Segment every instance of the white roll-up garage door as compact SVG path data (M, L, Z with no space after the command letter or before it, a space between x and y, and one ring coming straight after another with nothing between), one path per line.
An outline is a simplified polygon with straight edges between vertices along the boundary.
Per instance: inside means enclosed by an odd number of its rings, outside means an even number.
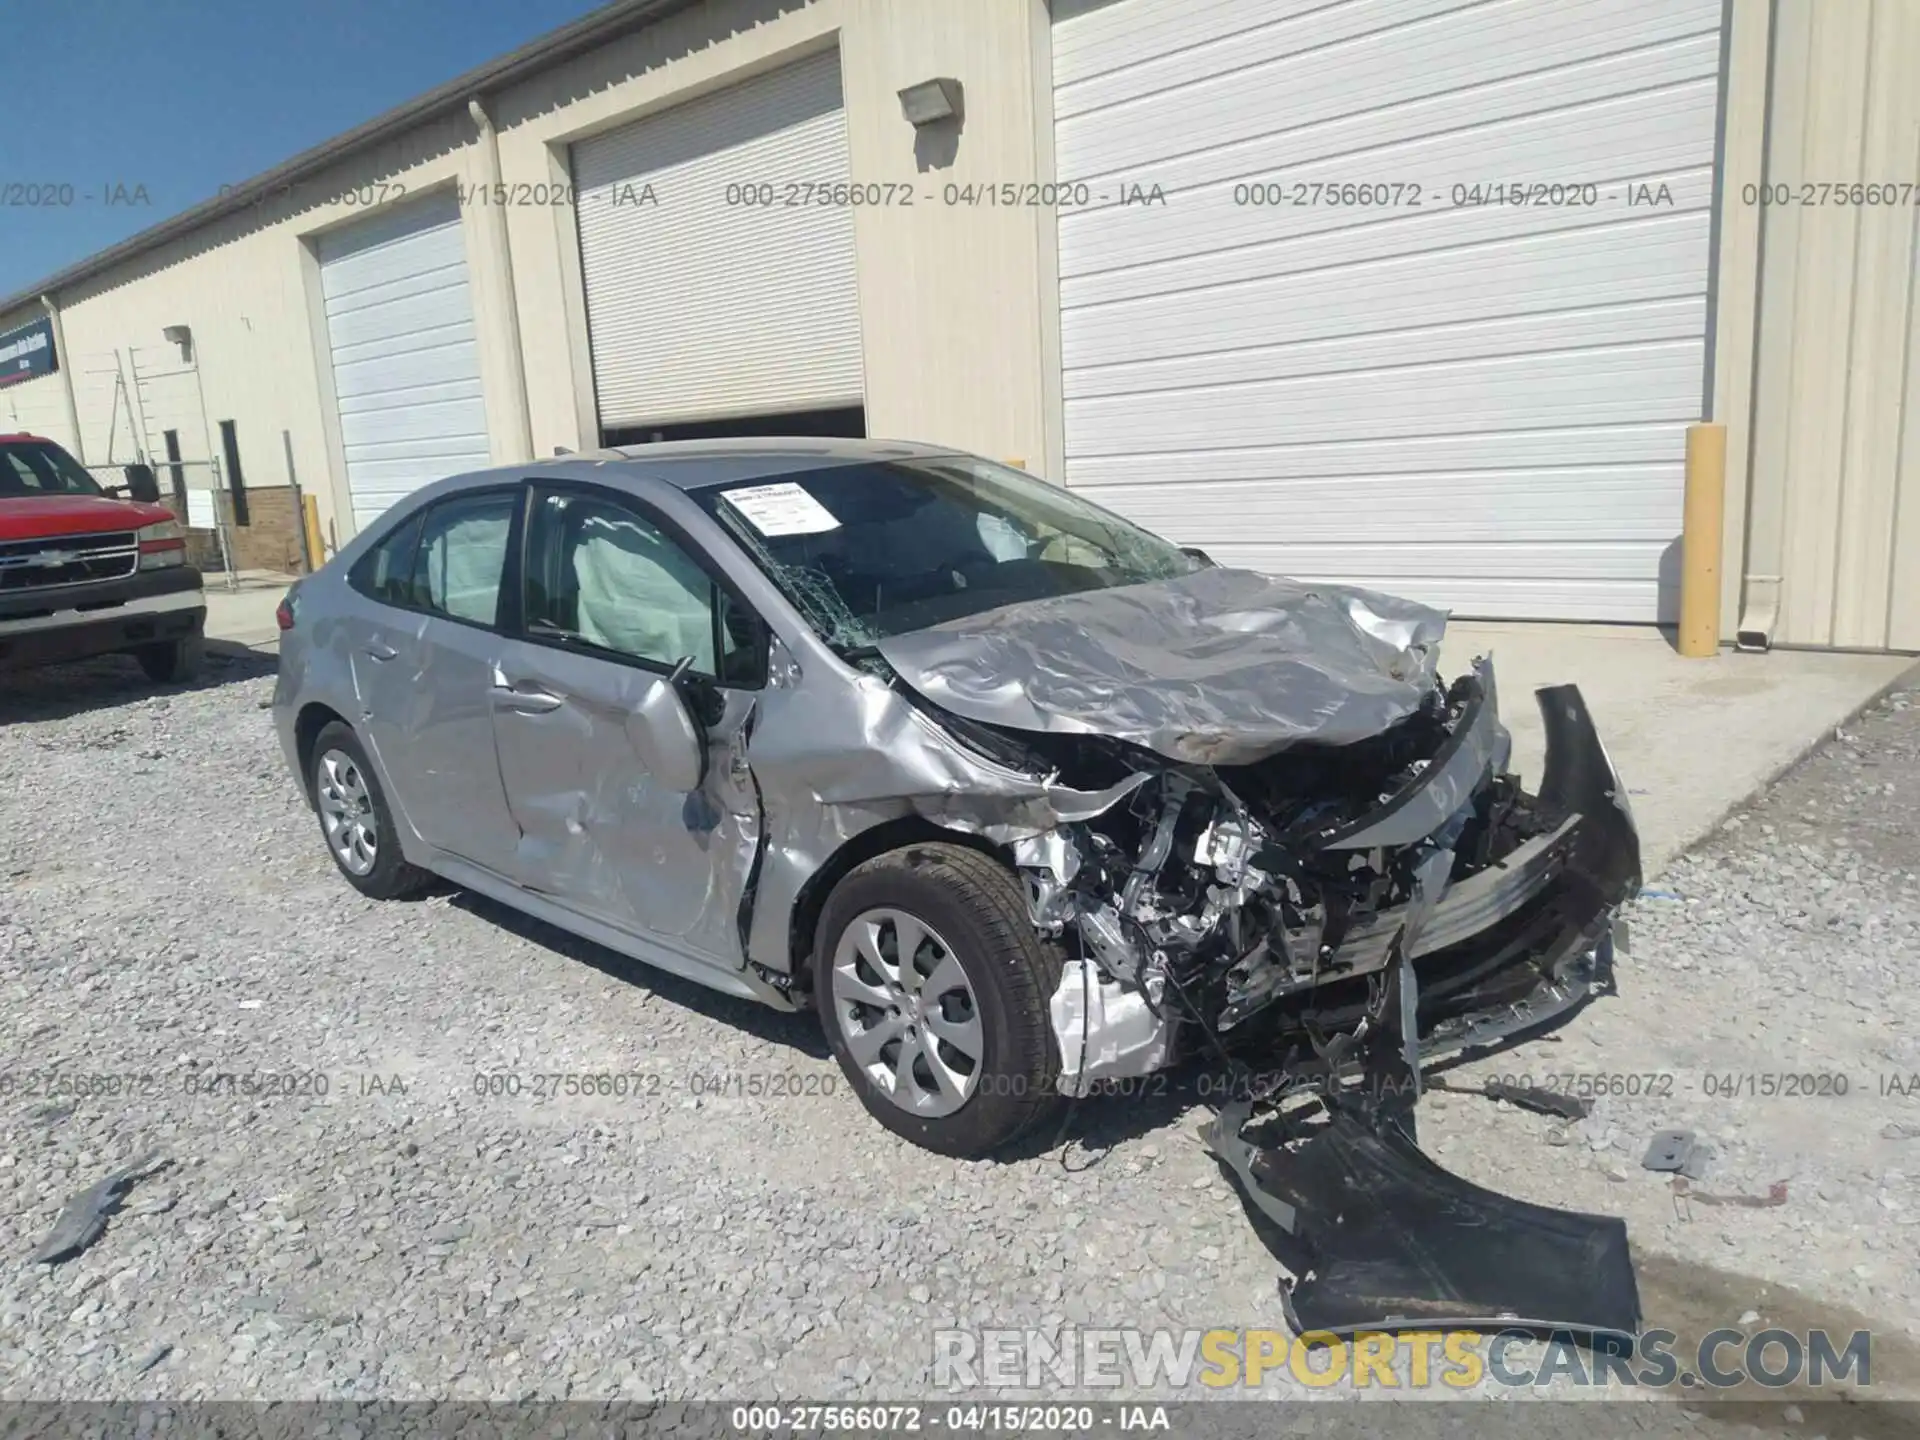
M1068 484L1229 564L1378 586L1479 616L1653 620L1670 610L1680 521L1685 425L1702 415L1721 0L1111 0L1059 0L1053 34L1057 171L1062 182L1086 182L1093 202L1062 214L1059 230ZM1160 185L1166 204L1119 204Z
M460 214L450 195L409 202L319 239L319 260L336 395L355 529L363 527L393 503L431 480L489 465L490 453Z
M807 201L850 179L837 51L830 51L573 146L573 161L589 328L601 425L607 428L860 404L863 382L851 208Z

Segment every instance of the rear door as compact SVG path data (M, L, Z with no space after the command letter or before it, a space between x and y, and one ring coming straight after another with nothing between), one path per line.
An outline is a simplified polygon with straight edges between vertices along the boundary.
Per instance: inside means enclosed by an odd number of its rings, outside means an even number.
M696 547L648 507L626 495L596 487L536 483L527 511L520 627L504 646L493 706L494 733L508 800L520 833L515 878L587 915L729 969L743 965L739 907L761 835L760 803L744 756L747 732L767 663L760 628ZM705 780L691 793L668 788L651 770L646 700L668 684L678 688L706 732Z
M504 640L496 624L520 489L509 487L458 494L409 519L358 562L348 582L372 603L347 622L351 667L361 708L360 725L392 793L412 827L434 846L503 875L510 875L518 836L506 799L495 755L491 708L493 682Z

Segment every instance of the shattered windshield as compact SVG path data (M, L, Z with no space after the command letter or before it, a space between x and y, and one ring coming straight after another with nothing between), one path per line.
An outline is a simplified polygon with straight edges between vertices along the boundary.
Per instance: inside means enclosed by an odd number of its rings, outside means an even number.
M744 546L829 642L848 649L1011 604L1191 574L1203 564L1178 547L1054 485L992 462L957 455L840 466L696 491L694 495Z

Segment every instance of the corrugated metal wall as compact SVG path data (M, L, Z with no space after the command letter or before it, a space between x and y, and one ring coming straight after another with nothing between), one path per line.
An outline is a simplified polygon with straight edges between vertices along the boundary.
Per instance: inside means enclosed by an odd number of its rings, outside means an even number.
M1766 148L1766 193L1726 194L1725 206L1761 203L1761 268L1746 557L1748 606L1763 609L1778 576L1778 607L1771 630L1774 644L1920 650L1920 356L1915 355L1920 306L1920 3L1910 0L1777 0L1773 11L1771 109Z

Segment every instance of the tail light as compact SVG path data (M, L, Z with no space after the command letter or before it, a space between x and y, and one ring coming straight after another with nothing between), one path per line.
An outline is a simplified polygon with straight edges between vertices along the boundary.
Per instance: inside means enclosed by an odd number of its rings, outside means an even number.
M147 570L184 565L186 544L184 530L177 520L168 520L140 527L136 533L139 554L138 569Z
M296 614L292 592L289 592L279 603L275 612L275 619L278 629L283 632L290 631L295 626Z

